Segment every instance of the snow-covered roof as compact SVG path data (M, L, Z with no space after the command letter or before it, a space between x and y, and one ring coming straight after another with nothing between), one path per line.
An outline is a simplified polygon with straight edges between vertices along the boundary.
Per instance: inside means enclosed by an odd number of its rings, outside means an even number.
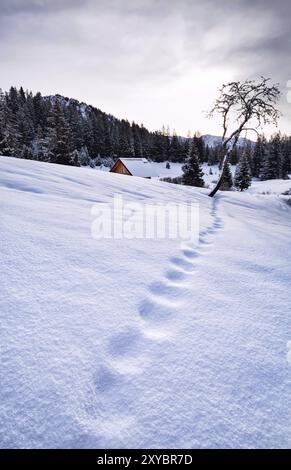
M128 170L133 176L148 177L157 177L158 175L155 170L154 168L148 160L144 158L120 158L120 160Z

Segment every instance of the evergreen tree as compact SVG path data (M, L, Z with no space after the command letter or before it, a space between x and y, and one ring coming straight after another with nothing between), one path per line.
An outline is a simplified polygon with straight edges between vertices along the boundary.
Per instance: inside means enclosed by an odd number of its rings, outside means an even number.
M222 190L226 191L231 189L233 186L233 181L231 172L231 168L229 163L227 163L224 165L223 172L223 179L221 187L221 191Z
M242 153L239 159L240 160L243 156L244 155L247 160L249 164L250 169L251 168L251 164L253 159L253 151L251 142L247 142L244 149L243 148Z
M79 159L80 165L85 166L90 165L90 156L88 150L86 146L84 146L80 149L79 154Z
M78 151L72 147L73 139L71 130L67 122L63 111L59 103L56 102L51 111L48 121L48 147L49 151L48 153L50 162L66 165L80 166L78 159Z
M175 131L172 137L170 142L169 155L169 159L173 162L180 162L183 160L181 145L180 141Z
M39 125L37 129L37 132L34 140L31 147L32 151L33 159L41 161L49 161L48 152L48 143L43 130L41 126Z
M153 133L151 149L151 156L154 161L159 162L165 161L166 157L166 141L161 131L157 131Z
M285 138L283 140L283 159L282 170L283 178L288 178L288 176L291 172L291 140L290 136L289 138L285 136Z
M229 161L231 165L237 165L239 161L240 156L239 154L239 150L237 146L235 146L230 153L229 160Z
M134 156L137 158L142 158L143 156L143 152L141 140L139 131L139 127L140 126L136 125L133 121L132 126L133 145L134 149Z
M182 179L182 183L185 185L202 187L204 186L203 173L199 159L199 152L197 147L194 142L189 155L187 158L185 163L182 167L183 173Z
M235 174L235 178L234 182L235 186L238 190L243 191L248 188L251 184L251 170L249 160L249 156L247 152L248 151L244 152L237 166Z
M28 145L23 145L23 146L20 153L20 158L24 159L28 159L30 160L34 159L34 156L31 147L26 146Z
M196 132L193 138L193 143L197 148L199 159L200 162L203 163L206 161L205 148L205 144L203 138L200 134Z
M261 174L261 180L276 179L280 177L282 173L281 168L283 158L280 134L275 134L277 135L273 136L269 145L263 162Z
M5 106L3 114L3 128L1 132L2 136L2 139L0 143L0 151L2 155L8 156L12 156L16 157L21 151L21 147L20 136L18 131L18 127L16 117L9 107Z
M266 146L266 140L263 136L259 136L255 145L251 164L252 176L258 178L260 177L261 168L266 156L265 150Z
M191 140L188 138L186 138L183 145L183 156L186 156L186 158L189 154L191 146Z

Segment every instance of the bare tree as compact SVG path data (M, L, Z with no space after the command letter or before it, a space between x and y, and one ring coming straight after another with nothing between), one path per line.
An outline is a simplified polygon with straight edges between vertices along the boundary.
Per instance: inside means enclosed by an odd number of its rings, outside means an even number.
M208 196L213 197L219 189L223 181L224 171L228 161L229 155L236 146L242 132L247 131L252 131L259 134L258 129L264 125L271 124L277 125L280 113L276 106L280 97L279 84L269 84L270 79L262 77L257 81L251 80L232 82L223 85L220 91L220 95L209 114L210 118L216 113L221 115L222 119L223 135L222 134L223 156L222 172L219 179L215 187Z

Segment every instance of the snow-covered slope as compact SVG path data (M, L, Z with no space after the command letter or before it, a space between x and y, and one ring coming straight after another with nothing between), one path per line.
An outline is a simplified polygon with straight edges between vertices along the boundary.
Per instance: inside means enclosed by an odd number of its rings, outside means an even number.
M291 264L290 240L291 209L278 195L223 193L213 200L207 197L206 191L120 175L9 158L0 157L1 245L1 332L0 447L105 447L290 447L291 429L291 342L290 292ZM91 237L92 205L112 201L114 193L140 203L196 200L200 206L200 243L198 248L181 244L179 240L95 240Z

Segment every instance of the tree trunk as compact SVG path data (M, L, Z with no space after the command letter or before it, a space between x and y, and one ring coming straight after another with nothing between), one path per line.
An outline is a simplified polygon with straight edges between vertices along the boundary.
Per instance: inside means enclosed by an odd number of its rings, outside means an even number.
M223 181L224 173L224 169L227 162L228 153L227 150L223 160L222 169L221 174L217 183L213 190L210 192L208 196L210 197L214 197L217 192L221 186Z

